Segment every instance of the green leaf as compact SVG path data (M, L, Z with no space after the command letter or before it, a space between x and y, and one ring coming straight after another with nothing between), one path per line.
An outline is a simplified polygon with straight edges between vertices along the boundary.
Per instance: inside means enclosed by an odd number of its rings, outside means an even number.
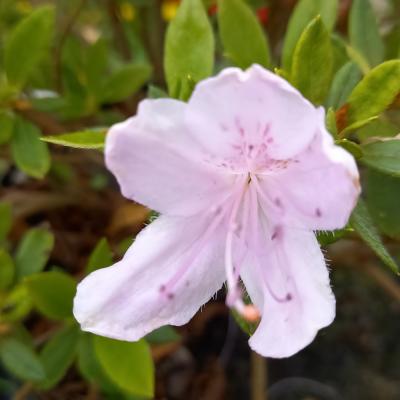
M121 101L135 94L150 78L152 70L151 66L147 64L134 64L130 65L126 65L112 74L110 78L105 82L100 100L103 103L112 103Z
M50 271L36 274L26 278L25 282L35 306L42 314L51 319L66 319L72 317L73 298L74 298L76 291L76 282L72 277L64 273L57 271Z
M393 137L397 135L400 129L394 124L386 119L380 118L374 120L370 123L358 129L356 133L358 138L363 141L372 137Z
M349 232L353 231L353 229L349 228L343 228L345 229L340 229L332 231L320 231L316 232L316 236L318 241L321 246L327 246L336 242L342 238Z
M199 81L211 75L213 70L214 56L214 40L213 31L201 0L183 0L180 5L176 16L169 25L166 36L165 49L165 57L164 62L166 79L170 96L186 100L190 97L191 92L195 84Z
M400 140L391 140L379 141L367 144L363 146L364 157L362 159L363 162L372 168L376 169L384 173L389 174L400 177Z
M25 318L32 308L32 302L28 292L26 286L20 284L13 288L12 290L4 300L0 297L0 322L13 322L20 321Z
M155 85L150 84L148 87L148 90L147 97L151 99L166 98L168 98L169 97L167 93L161 88Z
M15 257L16 269L18 279L42 271L48 260L54 244L54 236L47 229L39 228L33 228L26 233L19 244Z
M364 56L371 66L375 66L382 62L384 57L384 46L382 38L380 36L377 23L374 12L372 8L369 0L353 0L349 18L349 36L351 45L356 49Z
M4 202L0 202L0 242L6 239L7 236L12 225L12 209L11 204Z
M109 379L122 389L131 394L135 395L152 397L154 394L154 367L149 347L146 342L142 340L137 342L124 342L97 336L94 339L95 351L101 365Z
M46 343L39 356L46 373L46 379L40 383L41 388L46 390L52 388L61 380L76 357L79 336L80 332L74 324L73 326L68 326L59 332Z
M392 60L383 63L376 67L368 73L354 89L348 99L347 123L350 124L357 121L365 120L378 115L386 109L394 100L400 91L400 60Z
M42 380L46 377L44 369L37 355L33 351L32 349L23 343L13 338L8 338L0 341L0 359L5 367L14 375L23 380L36 382Z
M346 101L351 92L360 80L361 78L361 73L359 68L356 64L352 62L348 62L339 69L334 78L329 92L328 98L326 103L327 107L332 107L336 109L340 108Z
M23 120L19 119L16 124L11 142L12 154L16 164L22 171L31 176L37 178L43 178L50 168L50 157L47 144L40 140L40 132L37 127Z
M255 63L268 67L270 64L270 56L269 47L266 35L256 17L250 7L242 0L218 0L219 7L218 18L220 35L226 56L234 62L239 68L245 69Z
M15 27L6 43L4 56L5 60L5 68L9 81L16 86L21 87L25 84L30 75L39 64L47 53L52 39L54 18L54 11L52 7L47 6L38 8Z
M9 112L0 110L0 145L7 143L10 139L12 135L14 124L14 119L13 115Z
M341 131L340 135L343 137L348 135L348 134L366 126L377 120L378 120L379 117L378 116L374 116L363 120L357 121L349 125L344 129Z
M86 57L84 69L87 82L87 87L88 91L96 97L101 97L102 88L104 77L106 73L108 60L109 60L108 55L110 50L105 39L101 38L87 48L85 53Z
M338 0L299 0L290 18L284 42L282 53L282 65L285 70L291 70L292 59L296 45L300 36L309 23L320 14L328 31L331 31L335 25L338 7Z
M15 272L15 268L13 260L9 254L4 250L0 248L0 291L8 288L12 283L14 279Z
M366 188L366 198L369 210L374 220L377 224L380 230L385 234L397 240L400 240L400 215L399 210L400 188L400 179L380 172L376 170L369 169L367 173Z
M303 95L316 104L322 104L329 90L332 73L332 62L333 62L330 36L323 23L321 17L316 17L306 28L302 34L298 42L294 53L291 74L291 81L303 94Z
M94 346L94 340L95 336L89 333L81 332L78 347L78 366L80 374L87 380L97 384L103 388L105 386L106 388L112 385L109 381L102 368L96 356Z
M326 126L328 130L331 134L334 139L338 139L338 135L336 123L336 114L333 108L329 108L326 114L325 123L326 121Z
M145 337L148 342L152 344L161 344L179 341L180 340L180 336L176 331L175 329L170 326L164 326L162 327L157 329L150 333Z
M106 267L111 265L113 261L113 254L111 249L108 243L106 238L102 238L97 244L90 256L86 267L85 272L88 274L98 269Z
M69 133L53 136L47 136L42 138L42 141L65 146L69 147L85 149L103 149L107 132L106 130L86 130L78 132Z
M375 226L366 206L363 200L361 198L358 203L351 216L350 221L351 225L365 242L385 264L397 273L399 269L396 263L386 249Z

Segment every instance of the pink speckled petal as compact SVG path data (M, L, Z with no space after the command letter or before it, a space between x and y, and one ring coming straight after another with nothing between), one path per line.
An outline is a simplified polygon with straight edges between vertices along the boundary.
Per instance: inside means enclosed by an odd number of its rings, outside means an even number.
M317 127L317 111L313 105L283 79L258 65L254 65L245 71L235 68L227 68L218 75L200 82L196 87L189 101L188 116L193 134L196 138L211 154L229 159L237 157L236 148L245 142L247 146L258 147L264 144L267 148L268 155L275 158L287 158L304 149L312 139Z
M186 323L203 304L222 286L224 278L222 241L220 224L209 216L198 218L181 218L161 216L141 232L123 259L111 267L98 270L89 275L79 284L74 304L74 315L84 330L105 336L122 340L135 341L157 328L166 324L179 325Z
M192 215L207 208L225 195L230 181L229 177L211 168L203 162L199 146L187 134L187 129L183 121L186 109L185 103L170 99L161 99L157 100L145 100L140 104L137 116L115 125L111 128L107 137L105 152L106 165L116 177L120 185L123 195L160 212L171 215Z
M330 230L344 228L355 205L360 192L359 175L354 158L344 149L334 144L332 138L321 124L321 129L314 139L310 146L296 157L294 162L290 163L287 168L274 174L260 175L260 185L263 191L276 206L276 217L289 227L300 226L313 230Z
M264 221L264 226L258 226L259 237L265 238L258 243L252 242L253 249L250 253L242 268L241 276L251 298L263 315L256 331L250 339L249 344L255 351L264 356L277 358L288 357L298 352L310 343L315 337L318 331L332 322L335 316L335 299L330 287L328 271L323 256L316 239L312 232L307 232L282 228L275 232L273 227L268 227L265 218L260 216L258 221Z

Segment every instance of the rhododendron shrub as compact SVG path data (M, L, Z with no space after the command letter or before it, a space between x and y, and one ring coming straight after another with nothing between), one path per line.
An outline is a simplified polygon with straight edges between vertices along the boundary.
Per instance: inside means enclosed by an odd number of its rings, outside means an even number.
M338 387L337 398L398 398L393 375L400 367L396 342L399 330L398 303L398 256L400 252L400 111L399 5L397 0L309 0L287 1L259 0L160 0L54 1L0 0L0 398L14 398L195 399L248 398L242 394L250 385L255 397L265 392L265 357L285 359L285 368L275 368L281 361L271 361L271 396L321 397L314 382L284 379L304 372L299 366L307 365L306 375L318 381L327 380ZM378 367L367 360L382 360Z

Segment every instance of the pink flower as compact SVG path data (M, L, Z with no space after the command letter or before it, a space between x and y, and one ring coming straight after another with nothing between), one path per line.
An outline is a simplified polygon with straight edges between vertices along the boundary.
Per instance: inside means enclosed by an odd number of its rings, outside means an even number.
M188 103L170 99L145 100L139 105L138 115L112 127L107 138L106 149L106 163L119 182L123 195L160 212L161 216L142 231L122 260L111 267L95 271L80 283L75 301L74 314L84 330L117 339L135 341L164 324L183 325L227 281L227 303L249 320L262 319L248 344L263 356L284 357L294 354L312 341L318 330L330 324L335 317L335 299L330 287L328 270L313 231L338 229L345 225L359 195L358 171L352 155L335 145L324 125L324 109L316 108L284 80L256 64L245 72L234 68L225 69L218 76L199 82ZM254 305L244 304L241 279Z

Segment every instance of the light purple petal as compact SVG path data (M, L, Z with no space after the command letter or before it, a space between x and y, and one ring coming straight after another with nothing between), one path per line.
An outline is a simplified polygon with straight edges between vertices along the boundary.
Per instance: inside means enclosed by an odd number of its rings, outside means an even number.
M181 216L192 215L209 207L210 203L216 202L224 198L230 183L229 177L207 166L202 160L201 151L197 143L192 140L183 121L186 109L185 103L170 99L161 99L157 100L145 100L140 104L137 116L115 125L111 128L107 137L105 152L106 164L116 177L120 185L123 195L162 213Z
M256 331L249 341L250 345L255 351L264 356L278 358L291 356L309 344L317 334L318 330L328 325L333 321L335 314L335 300L329 284L329 274L321 251L313 233L302 230L293 230L281 228L278 232L272 228L264 216L259 214L259 225L251 227L258 230L259 243L255 241L253 235L252 249L242 267L241 276L251 298L262 314L262 319Z
M237 154L242 144L254 149L267 147L267 152L271 158L288 158L304 149L312 139L317 127L317 111L313 105L283 79L257 65L253 66L245 71L235 68L227 68L218 75L200 82L196 87L189 101L188 112L188 122L195 137L209 153L214 155L218 160L222 159L224 164L239 162L244 157Z
M313 230L330 230L344 228L355 205L360 192L359 176L354 158L344 149L334 144L330 135L321 124L320 130L309 147L297 156L290 160L286 168L259 176L259 182L264 199L264 206L269 209L270 216L289 227L301 226Z
M208 301L223 284L224 278L221 226L211 215L200 218L177 218L161 216L141 232L122 260L113 266L93 272L79 284L74 304L74 314L83 329L97 334L122 340L135 341L157 328L166 324L181 325L187 322L204 303Z

